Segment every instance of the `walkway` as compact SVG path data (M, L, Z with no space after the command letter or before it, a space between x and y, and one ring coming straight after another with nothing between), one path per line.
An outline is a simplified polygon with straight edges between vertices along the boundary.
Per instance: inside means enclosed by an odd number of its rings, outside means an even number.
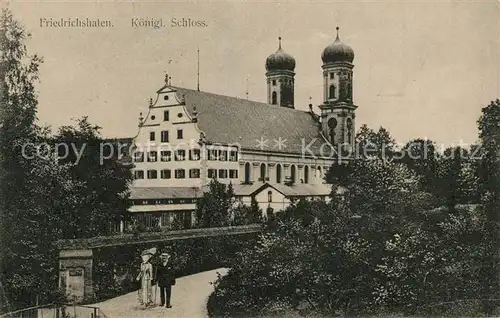
M210 283L217 279L217 271L224 276L227 272L226 268L219 269L200 273L176 279L176 285L172 287L172 308L166 308L158 306L146 309L146 310L139 308L137 301L137 291L127 294L93 305L99 307L107 317L112 318L128 317L132 318L139 317L188 317L192 318L199 317L207 317L206 304L208 297L213 291L213 287ZM156 291L156 303L160 304L160 297L158 288L153 287L153 294ZM155 296L153 295L153 301Z

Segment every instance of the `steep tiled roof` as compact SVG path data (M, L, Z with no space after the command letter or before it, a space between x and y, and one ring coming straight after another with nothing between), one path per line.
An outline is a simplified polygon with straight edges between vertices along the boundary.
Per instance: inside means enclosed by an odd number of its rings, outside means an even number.
M198 114L198 124L209 142L228 144L239 144L244 149L273 151L302 154L305 147L314 140L317 140L309 148L314 154L319 154L319 147L326 141L321 137L319 124L313 117L311 113L303 111L237 98L182 88L175 87L180 100L184 100L188 111L192 113L195 107ZM258 142L262 138L269 141L262 149ZM284 147L278 148L276 143L279 139L284 140Z

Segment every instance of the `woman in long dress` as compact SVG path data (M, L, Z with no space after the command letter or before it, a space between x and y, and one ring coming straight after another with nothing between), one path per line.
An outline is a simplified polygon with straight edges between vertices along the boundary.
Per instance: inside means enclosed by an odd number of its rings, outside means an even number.
M140 281L139 298L139 304L146 307L153 304L152 297L152 290L153 270L152 265L149 261L154 254L154 251L150 250L147 250L142 253L141 258L142 256L142 261L139 275L138 275L136 280Z

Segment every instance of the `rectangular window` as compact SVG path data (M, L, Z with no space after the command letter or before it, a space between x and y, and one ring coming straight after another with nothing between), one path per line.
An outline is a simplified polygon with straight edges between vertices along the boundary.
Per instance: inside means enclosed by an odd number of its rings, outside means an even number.
M276 80L272 80L272 85L275 86L276 86Z
M334 79L334 73L330 73L330 79Z
M228 177L227 172L229 172L225 169L220 169L219 172L219 178L226 178Z
M200 160L200 149L193 149L189 151L189 155L190 159L191 160L195 161Z
M134 162L144 162L144 153L139 151L134 153Z
M175 172L175 178L178 179L184 179L185 177L185 170L183 169L176 169Z
M134 170L134 178L137 179L144 179L144 171L140 170L136 170L135 172Z
M169 142L169 136L168 131L161 131L161 142Z
M177 139L183 139L183 131L182 129L178 129L177 132Z
M155 132L150 132L150 141L155 141Z
M185 159L185 150L177 150L175 154L175 161L184 161Z
M171 170L169 169L162 169L161 172L161 178L164 179L170 179L171 177Z
M208 160L217 160L218 158L218 150L214 149L209 149L208 152Z
M157 177L157 170L149 170L147 171L148 179L156 179Z
M150 162L156 162L157 160L157 152L155 151L151 151L148 153L148 157L147 161Z
M232 169L230 170L229 171L229 178L233 179L237 179L238 177L238 170Z
M217 178L217 170L215 169L208 169L208 178Z
M200 178L200 169L190 169L189 172L190 178Z
M222 161L227 161L227 159L228 151L224 150L221 150L219 153L219 160Z
M166 110L164 112L164 121L169 121L169 112L170 111Z
M171 161L171 151L161 151L161 161L163 162L167 162Z
M237 151L231 151L230 154L229 161L233 161L234 162L238 161Z

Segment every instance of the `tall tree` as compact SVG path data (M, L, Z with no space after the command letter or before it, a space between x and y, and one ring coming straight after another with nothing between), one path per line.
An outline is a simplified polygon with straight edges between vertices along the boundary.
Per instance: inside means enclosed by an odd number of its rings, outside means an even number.
M436 158L436 153L434 143L430 140L416 139L407 143L402 150L402 157L398 160L404 164L409 168L415 172L420 179L424 190L425 190L431 193L435 193L437 167Z
M37 97L34 84L38 79L38 69L42 60L38 57L28 55L25 42L30 36L19 22L15 20L9 10L4 9L0 18L0 105L0 155L1 159L0 190L1 219L0 238L1 249L0 253L2 269L0 275L0 280L9 301L2 309L7 310L28 304L37 295L44 296L43 283L36 273L46 269L47 260L42 255L51 250L47 237L53 234L49 229L54 217L47 213L47 208L39 198L49 194L46 187L41 187L40 176L47 175L46 163L33 156L34 148L23 153L27 145L36 144L40 141L39 135L42 131L35 126L37 106Z
M53 145L65 145L59 148L59 165L66 165L69 171L68 178L78 184L78 191L67 194L73 196L75 200L69 201L65 217L67 224L63 230L65 238L78 238L105 235L113 231L121 221L127 219L129 215L127 211L129 206L128 195L128 187L132 180L131 172L128 166L121 164L119 157L127 152L125 145L116 140L105 140L100 134L100 127L91 124L86 116L77 121L76 127L68 126L61 127L57 135L52 138Z
M209 191L205 192L200 200L197 201L196 210L197 223L199 227L215 227L226 226L230 224L230 219L231 209L233 205L233 200L234 194L231 184L229 187L224 184L217 181L214 178L209 184Z
M482 267L482 278L484 306L485 313L491 315L495 306L494 302L488 301L490 299L497 299L500 295L499 291L500 275L500 230L499 226L500 222L500 100L498 99L482 109L482 113L478 121L479 135L483 146L482 173L485 192L481 200L487 221L484 242L487 252L487 256Z

